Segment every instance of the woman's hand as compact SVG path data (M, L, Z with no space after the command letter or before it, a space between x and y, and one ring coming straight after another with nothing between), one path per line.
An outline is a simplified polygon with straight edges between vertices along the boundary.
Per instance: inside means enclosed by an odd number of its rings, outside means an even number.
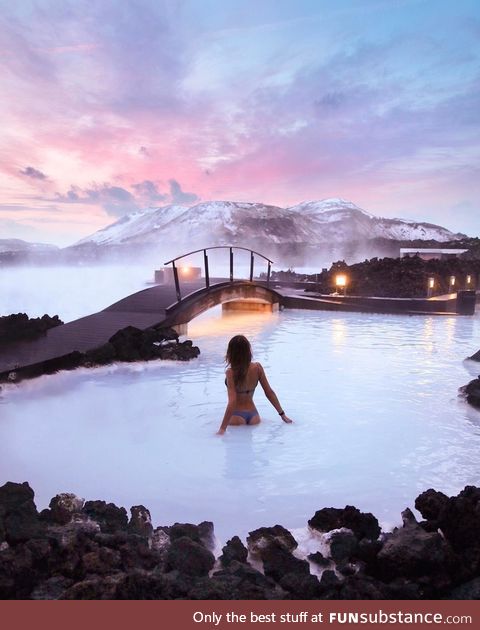
M220 428L217 432L216 435L224 435L225 433L225 429Z
M293 421L293 420L289 418L286 414L284 414L281 416L283 421L286 423L292 423Z

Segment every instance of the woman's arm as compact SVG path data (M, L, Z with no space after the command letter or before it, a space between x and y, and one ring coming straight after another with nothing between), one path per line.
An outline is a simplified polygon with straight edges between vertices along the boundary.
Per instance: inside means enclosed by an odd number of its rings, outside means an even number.
M267 379L263 368L260 363L258 363L259 373L259 381L263 389L266 396L269 401L279 414L284 422L291 423L292 421L285 413L274 391L271 387Z
M227 405L221 425L218 431L217 430L217 435L222 435L224 434L232 416L236 406L236 391L233 379L233 374L231 369L228 369L226 375L227 386L228 400Z

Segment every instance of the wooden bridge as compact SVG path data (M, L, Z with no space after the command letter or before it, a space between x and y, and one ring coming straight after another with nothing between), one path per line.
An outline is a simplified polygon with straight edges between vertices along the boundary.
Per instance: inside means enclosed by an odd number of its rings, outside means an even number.
M75 351L84 352L105 344L115 332L127 326L132 326L142 329L155 325L176 326L186 324L201 313L217 305L232 301L253 300L282 307L315 310L358 311L415 314L444 314L455 315L455 300L449 299L443 301L342 297L316 295L314 285L293 286L287 283L271 283L271 260L262 254L246 248L230 246L206 248L185 254L165 263L173 268L173 284L158 285L133 294L96 313L51 329L43 336L32 341L25 341L4 345L0 350L0 381L13 370L34 366L69 354ZM203 252L204 268L204 277L193 281L180 283L178 262L185 258ZM218 249L229 249L230 270L228 278L210 277L208 252ZM251 259L248 279L235 279L234 268L234 250L248 251ZM267 272L264 279L254 278L254 268L257 257L266 262Z

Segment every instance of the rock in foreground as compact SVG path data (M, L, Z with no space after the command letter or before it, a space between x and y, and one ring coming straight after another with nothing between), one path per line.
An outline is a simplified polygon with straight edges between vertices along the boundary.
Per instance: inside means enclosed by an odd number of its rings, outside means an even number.
M148 509L141 505L132 507L130 519L125 509L100 500L86 501L69 493L59 494L51 500L49 508L38 513L34 501L34 494L29 484L7 482L0 490L0 599L428 599L477 599L480 591L480 488L467 487L454 498L430 489L420 495L414 504L426 520L418 523L409 508L402 513L404 525L389 533L381 533L374 515L362 513L352 506L319 510L309 522L315 535L329 551L324 555L318 551L301 558L295 537L284 526L262 527L250 533L247 539L248 549L236 535L228 541L217 560L213 553L215 543L212 523L176 523L171 526L153 527Z
M158 325L143 330L130 326L118 331L110 338L108 342L97 348L84 352L75 351L65 355L12 371L0 374L0 382L18 382L24 379L33 378L46 374L52 374L62 370L71 370L80 367L93 367L105 365L115 362L128 362L158 360L170 360L187 361L197 357L200 353L199 348L193 345L192 340L179 341L179 335L174 329Z

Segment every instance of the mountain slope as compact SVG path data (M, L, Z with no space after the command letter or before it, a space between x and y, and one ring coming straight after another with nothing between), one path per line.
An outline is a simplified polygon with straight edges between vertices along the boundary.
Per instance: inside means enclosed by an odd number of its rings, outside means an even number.
M29 242L19 239L0 239L0 253L14 252L33 253L40 253L53 252L59 250L57 246L48 244Z
M342 199L334 198L321 201L304 202L293 207L290 210L308 217L314 226L317 242L329 242L334 241L338 243L377 238L383 238L395 240L433 240L444 242L461 238L462 234L454 234L443 227L427 223L420 223L396 218L392 219L376 217L348 201Z
M180 249L213 245L230 244L268 249L274 246L292 245L299 246L315 246L367 241L371 239L387 239L399 241L421 240L450 241L462 238L462 234L455 234L440 226L403 220L376 217L348 201L334 198L320 201L305 202L289 208L284 208L258 203L219 201L203 202L189 208L181 206L168 206L138 211L124 217L115 223L78 242L76 246L100 245L119 246L146 246L173 243Z

